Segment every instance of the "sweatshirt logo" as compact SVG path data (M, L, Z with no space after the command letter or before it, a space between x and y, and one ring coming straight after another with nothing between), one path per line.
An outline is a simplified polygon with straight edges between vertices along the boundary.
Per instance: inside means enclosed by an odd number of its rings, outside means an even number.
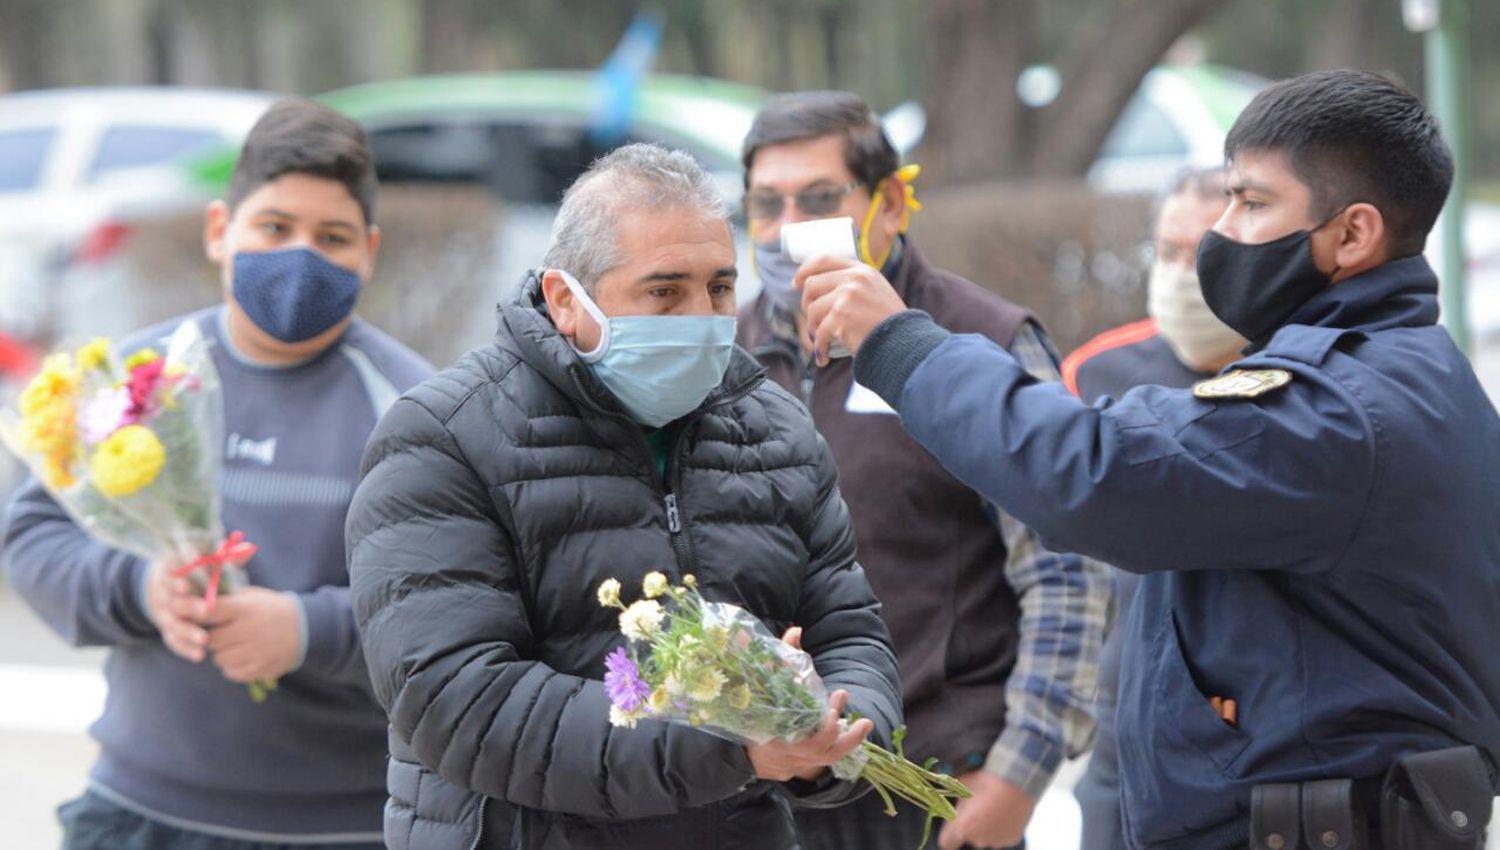
M277 442L277 438L273 437L258 441L248 439L234 432L228 437L226 449L226 459L231 460L241 459L254 461L266 466L274 464Z

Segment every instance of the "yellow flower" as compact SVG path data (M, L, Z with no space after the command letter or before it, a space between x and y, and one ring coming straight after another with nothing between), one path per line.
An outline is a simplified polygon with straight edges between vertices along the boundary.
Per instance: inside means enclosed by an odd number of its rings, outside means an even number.
M621 607L620 591L622 586L618 580L611 578L601 583L597 591L597 597L599 604L603 607Z
M730 690L728 697L730 704L735 708L739 710L744 710L749 707L751 700L751 692L747 684L742 684Z
M641 600L634 603L621 613L619 620L621 631L628 639L639 641L650 641L658 632L665 614L659 603L653 600Z
M130 425L117 430L99 446L90 463L90 474L95 487L106 496L116 498L132 495L152 483L157 477L165 463L166 457L164 448L154 433L144 426Z
M79 382L79 376L67 354L56 354L47 357L40 372L30 381L22 393L19 402L23 417L31 418L57 402L66 402L71 407Z
M73 486L77 482L71 470L65 462L52 458L47 458L42 475L44 484L55 490L64 490Z
M694 672L689 680L687 688L687 695L692 699L699 702L710 702L718 697L727 681L726 677L719 670L709 667L704 667Z
M85 372L101 368L107 364L110 344L108 339L101 337L97 337L79 349L76 355L79 369Z
M667 591L669 584L665 575L657 570L646 574L643 583L643 591L646 598L655 599Z
M667 690L664 686L658 686L651 694L648 700L649 707L653 713L660 715L666 714L671 708L671 697Z
M133 369L137 366L155 361L160 359L160 354L152 348L144 348L134 353L127 358L124 365L128 369Z

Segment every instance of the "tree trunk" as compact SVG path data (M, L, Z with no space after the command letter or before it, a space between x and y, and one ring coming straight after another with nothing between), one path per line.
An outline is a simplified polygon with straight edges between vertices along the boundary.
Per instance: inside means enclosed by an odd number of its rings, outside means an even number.
M1146 74L1175 41L1226 0L1127 0L1118 5L1103 32L1080 37L1067 47L1059 64L1063 83L1060 95L1039 113L1039 131L1031 160L1031 173L1043 177L1081 176L1093 163L1120 114Z
M928 10L927 45L928 62L927 99L928 123L920 158L932 181L948 184L1015 174L1021 164L1028 134L1025 110L1016 93L1015 81L1027 63L1034 11L1031 0L933 0Z
M55 49L54 38L59 9L51 0L13 0L0 6L0 51L0 60L5 64L0 76L12 90L21 90L61 84L62 80L61 70L58 66L66 61Z

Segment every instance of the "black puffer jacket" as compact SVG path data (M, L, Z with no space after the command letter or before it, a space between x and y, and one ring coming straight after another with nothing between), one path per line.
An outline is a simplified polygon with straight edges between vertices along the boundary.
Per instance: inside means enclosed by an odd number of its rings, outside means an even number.
M514 817L518 848L793 848L789 806L845 803L859 789L833 780L811 789L756 781L743 747L686 727L644 721L634 730L611 728L602 678L604 656L622 642L614 613L597 605L594 589L610 576L632 589L651 570L696 575L707 598L740 604L777 632L795 623L828 686L851 691L850 709L873 719L882 742L901 718L895 658L872 592L854 558L854 539L830 455L802 406L765 377L749 356L737 350L724 382L678 429L664 487L658 482L647 440L549 322L534 278L516 304L502 306L497 340L405 395L382 420L370 441L347 529L353 598L369 669L392 726L385 835L392 850L454 850L503 844L493 824ZM679 516L669 521L668 495L675 496Z

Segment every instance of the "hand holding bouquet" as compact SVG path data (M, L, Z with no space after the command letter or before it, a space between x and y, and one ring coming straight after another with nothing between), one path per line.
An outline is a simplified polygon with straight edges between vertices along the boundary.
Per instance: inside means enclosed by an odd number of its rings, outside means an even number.
M240 567L256 550L237 532L225 539L217 486L223 437L221 391L208 347L195 323L183 323L169 340L166 355L145 348L121 362L107 339L96 339L73 353L56 353L45 359L41 371L22 391L17 410L0 410L0 436L84 531L106 544L171 567L174 576L187 578L212 611L219 595L230 593L245 583ZM251 697L260 702L276 684L270 680L250 684Z
M620 582L610 578L596 592L601 605L620 609L620 629L629 642L606 657L605 685L611 701L610 723L627 728L646 718L694 726L730 740L751 744L803 740L818 730L829 707L829 696L808 655L772 635L758 619L733 604L706 602L689 575L681 587L672 587L663 573L653 572L644 577L644 598L627 606L622 602ZM839 779L868 781L885 802L887 814L894 815L896 797L927 811L929 833L934 818L955 818L953 800L970 796L967 788L953 777L935 773L906 759L900 749L905 730L896 730L894 753L866 740L831 768Z

